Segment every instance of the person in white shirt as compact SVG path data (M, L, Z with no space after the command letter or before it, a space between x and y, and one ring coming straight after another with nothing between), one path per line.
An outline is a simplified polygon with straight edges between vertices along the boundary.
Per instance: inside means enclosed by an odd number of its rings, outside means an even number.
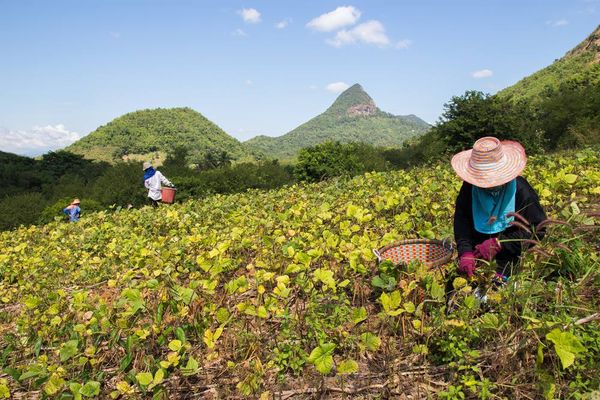
M153 207L157 207L158 203L162 200L161 183L165 185L171 187L175 186L159 171L153 168L150 162L143 162L144 180L144 185L148 190L148 196L150 200Z

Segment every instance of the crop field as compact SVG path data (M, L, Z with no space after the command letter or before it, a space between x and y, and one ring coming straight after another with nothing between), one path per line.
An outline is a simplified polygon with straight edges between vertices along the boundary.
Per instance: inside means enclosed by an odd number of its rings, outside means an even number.
M600 298L599 245L600 153L597 148L530 158L524 175L537 190L549 217L547 237L524 256L522 271L503 287L489 287L487 303L481 305L466 280L456 276L454 263L434 270L415 263L400 269L377 261L371 250L405 238L452 238L453 205L461 183L447 164L405 171L378 173L308 185L298 185L268 192L254 191L167 206L86 214L75 225L61 221L0 233L0 399L173 398L250 398L272 399L341 398L578 398L599 389L600 365ZM483 285L489 280L494 265L482 265L475 278ZM447 281L455 290L452 308L445 306Z

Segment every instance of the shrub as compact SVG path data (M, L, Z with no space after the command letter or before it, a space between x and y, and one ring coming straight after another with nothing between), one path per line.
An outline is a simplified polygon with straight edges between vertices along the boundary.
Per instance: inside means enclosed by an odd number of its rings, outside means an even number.
M0 203L0 229L7 229L21 225L27 225L36 223L38 216L46 206L47 202L46 198L41 193L27 193L5 198Z
M301 150L298 156L298 161L295 167L295 174L297 179L314 182L337 176L347 175L351 176L370 171L385 171L387 163L381 152L374 147L363 143L354 143L344 144L337 142L326 142L315 146L306 148Z
M143 173L139 163L119 163L110 168L106 169L105 171L95 182L92 189L92 198L96 200L102 205L107 206L114 204L124 206L130 204L137 206L144 204L146 200L147 191L144 187L143 182Z
M271 189L283 186L294 182L294 177L289 169L281 165L276 161L265 161L257 164L251 163L245 163L203 171L198 173L192 173L185 176L174 176L173 180L177 186L179 200L203 197L213 193L232 193L244 191L248 189Z

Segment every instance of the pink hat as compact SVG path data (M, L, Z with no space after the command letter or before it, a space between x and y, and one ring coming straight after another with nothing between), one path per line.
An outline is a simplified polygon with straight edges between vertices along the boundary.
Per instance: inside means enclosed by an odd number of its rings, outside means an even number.
M512 141L500 141L494 137L483 137L476 141L472 150L463 151L453 156L451 164L457 175L465 181L481 188L489 188L502 185L519 176L525 167L527 159L524 148L518 142Z

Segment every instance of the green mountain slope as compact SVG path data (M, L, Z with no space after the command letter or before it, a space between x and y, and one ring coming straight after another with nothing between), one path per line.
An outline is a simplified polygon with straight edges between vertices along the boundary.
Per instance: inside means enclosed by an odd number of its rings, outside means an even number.
M197 159L210 150L226 151L235 158L243 157L247 154L245 149L240 142L226 133L215 124L197 112L189 108L182 108L162 109L154 109L137 111L123 115L106 124L65 149L83 155L87 158L112 162L123 158L128 159L154 158L149 156L157 153L163 155L178 146L182 146L189 150L190 160Z
M359 84L355 84L340 95L336 100L325 112L303 124L286 134L279 137L258 136L244 143L247 147L270 157L283 158L293 158L301 148L315 145L328 140L344 142L362 142L378 146L388 146L393 147L400 146L405 140L425 133L429 128L428 124L414 115L402 116L397 116L381 111L375 104L373 100L363 89Z
M558 88L560 84L571 84L577 86L600 85L600 25L588 37L564 56L545 68L521 80L514 85L507 88L499 92L497 96L510 98L516 101L523 100L536 101L546 90Z

